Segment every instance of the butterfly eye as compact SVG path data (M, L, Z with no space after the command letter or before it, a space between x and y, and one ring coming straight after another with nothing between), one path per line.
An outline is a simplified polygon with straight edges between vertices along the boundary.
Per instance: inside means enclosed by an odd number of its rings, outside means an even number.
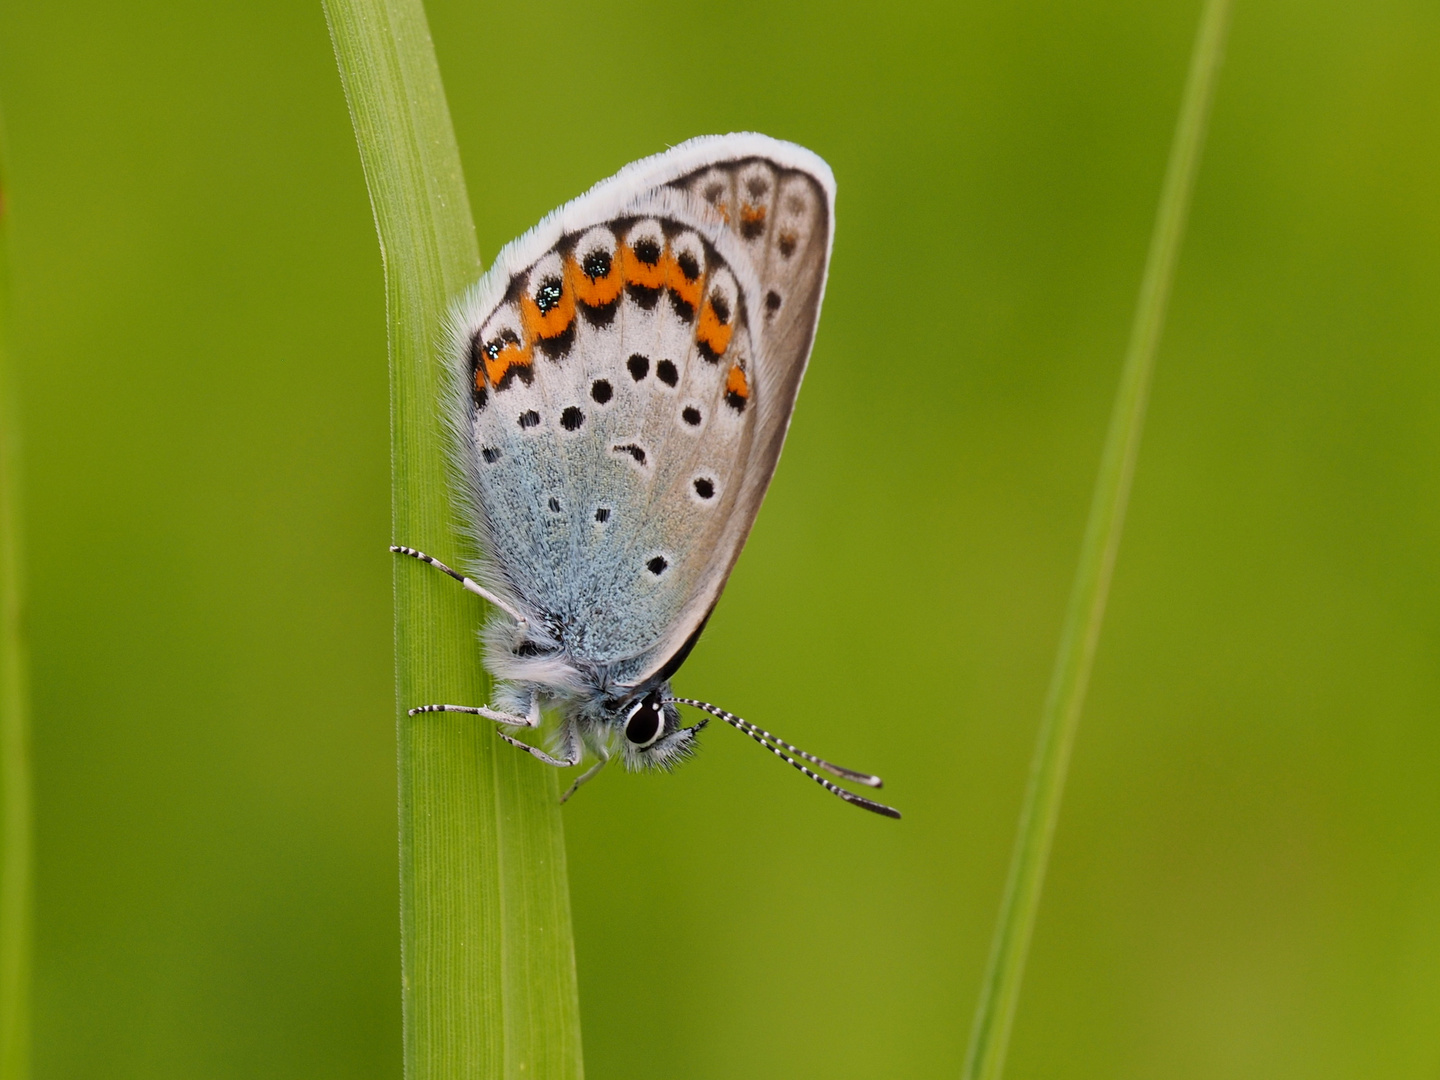
M625 735L630 745L637 749L646 749L653 745L664 732L664 721L662 705L657 695L652 694L643 699L632 709L626 722Z

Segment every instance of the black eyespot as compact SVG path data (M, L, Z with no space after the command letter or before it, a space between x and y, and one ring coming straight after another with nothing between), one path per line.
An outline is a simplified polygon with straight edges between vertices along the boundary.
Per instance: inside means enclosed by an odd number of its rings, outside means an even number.
M708 500L714 496L715 492L714 482L710 479L705 477L701 477L694 480L693 485L698 496L703 499Z
M501 456L501 451L497 448L484 447L481 451L483 460L488 464L492 464L498 460Z
M513 330L504 329L496 337L487 343L483 347L486 356L492 360L496 359L507 346L513 345L518 347L520 343L519 338Z
M558 513L561 509L561 505L559 499L552 495L547 502L551 511Z
M778 311L782 304L782 297L774 290L769 290L766 295L765 304L767 311L771 313Z
M731 316L730 304L723 295L716 293L711 296L711 306L718 321L722 325L728 324Z
M653 238L643 238L633 245L633 250L637 259L643 264L653 266L658 262L661 253L659 245Z
M647 567L652 574L658 576L666 570L669 564L667 560L662 556L657 555L651 558L646 564Z
M540 418L538 413L534 409L526 411L519 416L518 421L520 428L525 429L536 426L540 423Z
M535 292L534 300L541 313L547 313L556 307L560 302L563 292L562 279L551 277L543 280Z
M585 255L582 262L582 270L589 278L594 279L608 276L611 270L612 262L610 254L602 249L597 249Z
M713 203L723 194L724 190L723 186L719 183L712 183L705 188L704 196L708 202Z
M627 367L634 381L639 382L645 378L649 370L649 359L642 354L632 354L627 363Z
M603 405L611 399L613 392L611 385L608 380L603 379L599 379L594 381L591 388L591 394L592 400L599 404Z
M575 431L581 427L585 419L583 412L576 406L570 406L563 411L561 417L561 426L567 431Z
M678 371L674 363L668 359L664 359L657 364L656 369L657 376L666 386L675 387L678 381Z
M687 281L695 281L700 273L700 265L695 255L688 251L682 253L677 260L677 264Z
M606 507L600 507L595 512L595 521L602 524L608 521L612 511Z
M657 695L651 694L633 709L626 723L625 734L627 741L633 746L639 749L647 748L657 740L663 731L664 725L663 708Z
M688 406L682 410L682 417L687 424L691 426L698 426L702 419L700 411L696 408L692 406Z

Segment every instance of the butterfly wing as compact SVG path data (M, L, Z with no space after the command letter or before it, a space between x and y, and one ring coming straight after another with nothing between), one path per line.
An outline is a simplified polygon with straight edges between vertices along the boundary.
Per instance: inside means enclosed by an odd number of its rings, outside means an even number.
M830 246L834 186L827 166L808 151L754 134L698 139L634 165L557 211L505 250L457 311L451 342L457 389L452 417L482 562L475 572L525 614L530 625L522 639L492 637L486 660L497 675L582 692L597 685L628 688L648 680L687 649L716 600L748 535L778 459L818 318Z

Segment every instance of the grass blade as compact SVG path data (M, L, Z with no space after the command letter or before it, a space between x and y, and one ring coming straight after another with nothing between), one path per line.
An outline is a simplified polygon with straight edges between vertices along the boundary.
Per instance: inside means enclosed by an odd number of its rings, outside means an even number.
M24 1080L29 1075L30 919L32 876L32 822L29 744L28 658L24 624L19 477L19 437L13 379L8 356L8 189L0 167L0 1080Z
M504 746L486 722L447 713L407 718L406 706L439 701L482 704L489 690L476 654L477 600L416 560L396 558L394 572L401 841L402 974L406 1076L414 1080L515 1077L568 1080L582 1076L579 1017L563 835L555 772ZM384 262L390 355L393 537L450 560L454 547L443 435L438 419L442 373L436 347L448 302L479 274L480 260L457 149L421 0L325 0L325 9L362 159Z
M1070 757L1096 649L1138 451L1155 351L1160 337L1200 155L1228 20L1229 0L1206 0L1195 42L1134 319L1057 656L1044 709L1002 905L962 1075L965 1080L1000 1080Z

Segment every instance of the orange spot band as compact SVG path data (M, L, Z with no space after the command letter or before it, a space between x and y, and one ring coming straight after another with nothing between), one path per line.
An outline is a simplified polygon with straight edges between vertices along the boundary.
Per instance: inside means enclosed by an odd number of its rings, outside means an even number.
M609 274L591 279L576 262L573 256L567 256L565 266L567 284L578 300L591 308L602 307L613 302L619 295L623 287L623 278L619 259L612 259Z
M748 379L742 367L738 363L731 366L727 376L725 398L727 404L739 411L743 411L748 401L749 393Z
M499 387L500 383L513 368L530 367L533 357L531 349L514 343L508 343L492 359L487 352L484 357L483 369L485 378L492 387Z
M707 301L702 309L697 326L696 337L708 359L716 360L728 349L733 333L733 323L721 323L715 311L712 301Z
M533 298L528 294L521 297L520 302L522 319L528 340L541 339L551 339L563 334L574 320L575 312L574 292L568 282L562 283L560 300L548 311L542 312Z
M694 280L688 279L671 253L667 251L666 257L661 261L666 270L668 288L693 309L699 306L703 290L704 272L700 272Z
M622 271L625 282L646 288L657 289L664 286L667 274L667 259L663 256L653 264L644 263L636 255L633 248L628 243L621 247L622 257Z

